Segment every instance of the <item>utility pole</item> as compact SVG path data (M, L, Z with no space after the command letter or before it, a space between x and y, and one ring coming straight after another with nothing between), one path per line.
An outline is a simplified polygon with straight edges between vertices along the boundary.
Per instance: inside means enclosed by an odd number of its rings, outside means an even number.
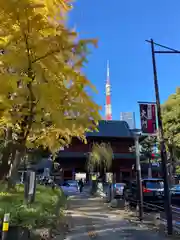
M157 111L158 124L160 147L161 156L162 164L162 171L164 182L164 188L165 208L167 222L167 225L168 235L172 235L173 231L172 218L172 214L171 201L169 191L169 181L168 176L167 159L167 155L164 138L164 134L162 122L161 108L160 103L159 89L158 82L157 73L155 56L154 43L153 39L147 42L150 42L151 44L152 58L153 69L154 81L154 86L156 99ZM168 52L168 51L164 51L164 53L169 53ZM163 53L163 52L158 51L160 52L158 53ZM158 46L162 46L162 47L164 46L160 45Z
M141 171L140 158L139 141L139 135L135 134L135 142L136 158L136 178L138 190L137 202L139 210L139 218L141 222L143 219L143 203L142 186Z

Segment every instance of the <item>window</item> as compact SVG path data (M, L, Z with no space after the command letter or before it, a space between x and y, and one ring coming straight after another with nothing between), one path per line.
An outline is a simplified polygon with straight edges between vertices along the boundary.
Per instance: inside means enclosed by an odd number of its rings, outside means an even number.
M162 181L145 181L145 186L146 188L155 189L160 189L164 188L164 182Z
M71 186L67 183L63 183L63 185L61 186L69 187Z
M171 191L173 191L180 192L180 186L178 185L173 185L171 189Z

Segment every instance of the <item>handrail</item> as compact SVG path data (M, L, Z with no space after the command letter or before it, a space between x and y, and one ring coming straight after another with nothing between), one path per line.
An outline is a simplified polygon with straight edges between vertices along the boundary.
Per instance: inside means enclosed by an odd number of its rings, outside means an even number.
M152 203L147 202L143 202L144 209L151 210L157 210L155 211L161 215L159 215L161 221L162 220L165 224L166 220L164 215L163 217L161 213L164 213L165 211L164 207L162 206L157 205ZM173 227L174 226L176 231L179 233L180 233L180 208L174 205L170 206L172 207L173 223ZM136 208L138 205L138 201L133 199L128 198L128 199L124 200L126 201L125 206L129 208L132 203ZM145 212L145 214L149 214L147 213Z

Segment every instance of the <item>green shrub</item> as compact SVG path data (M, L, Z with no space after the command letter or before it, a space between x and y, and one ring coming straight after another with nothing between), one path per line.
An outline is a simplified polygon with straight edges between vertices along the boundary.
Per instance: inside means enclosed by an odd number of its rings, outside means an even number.
M62 217L64 208L66 203L66 198L61 190L56 188L54 190L49 187L38 185L36 189L36 193L35 202L29 205L24 202L24 185L17 185L15 190L7 192L4 185L0 185L0 218L3 218L4 213L10 213L10 224L18 226L25 226L31 228L35 228L46 227L54 225L58 217Z

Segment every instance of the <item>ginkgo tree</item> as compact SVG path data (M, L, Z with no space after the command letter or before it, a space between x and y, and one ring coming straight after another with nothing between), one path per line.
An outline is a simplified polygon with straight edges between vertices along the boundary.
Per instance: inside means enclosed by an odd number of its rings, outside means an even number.
M70 1L64 0L7 0L0 2L0 47L1 51L0 60L0 127L2 138L5 132L9 131L13 134L7 140L7 149L10 154L14 151L14 156L12 162L12 167L10 172L11 180L14 176L27 147L34 147L41 146L48 147L52 152L56 152L60 147L70 144L72 137L78 137L85 141L84 133L89 129L94 130L100 118L99 112L100 108L92 99L86 91L87 87L95 88L81 71L83 64L87 61L88 45L92 44L96 45L96 40L78 40L76 31L67 29L65 21L68 12L71 8Z

